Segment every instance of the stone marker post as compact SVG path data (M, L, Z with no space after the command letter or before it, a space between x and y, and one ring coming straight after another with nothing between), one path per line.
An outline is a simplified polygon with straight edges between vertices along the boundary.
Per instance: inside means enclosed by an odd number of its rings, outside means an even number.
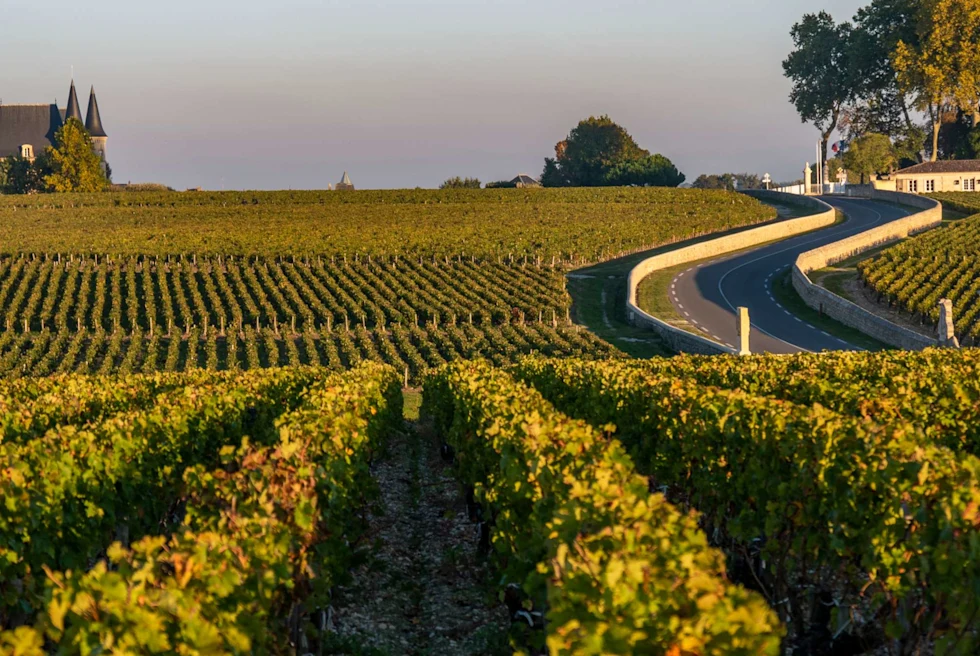
M743 356L751 354L749 340L751 327L748 308L740 306L737 310L737 330L739 338L739 345L738 354Z
M942 299L938 305L940 314L939 318L938 335L938 345L942 347L958 349L959 345L958 341L955 335L953 311L953 305L951 299Z

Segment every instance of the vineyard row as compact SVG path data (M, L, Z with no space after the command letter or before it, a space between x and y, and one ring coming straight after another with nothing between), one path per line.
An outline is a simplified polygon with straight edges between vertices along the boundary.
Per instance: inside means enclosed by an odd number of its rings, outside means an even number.
M567 321L571 301L565 289L562 269L518 264L481 264L465 260L446 262L408 259L343 262L323 258L294 261L281 258L250 262L227 258L150 261L137 258L72 260L24 255L0 260L0 305L6 330L118 330L173 331L242 329L246 326L324 330L360 324L370 329L394 325L467 322L484 325L523 321Z
M661 494L650 494L646 478L638 475L621 445L584 423L561 414L536 391L486 363L457 363L436 372L426 379L422 409L454 455L457 474L475 505L488 548L491 543L501 569L501 581L526 595L520 602L529 624L545 630L548 654L778 654L783 627L761 596L726 580L724 554L709 546L695 516L674 508Z
M266 328L257 331L247 324L242 331L228 331L223 336L213 329L205 338L202 330L192 328L187 336L167 337L158 332L151 336L139 329L130 334L97 332L53 332L49 330L33 333L0 332L0 375L9 378L67 373L107 374L163 371L176 372L199 368L211 370L241 370L292 365L322 366L335 371L350 368L365 360L387 363L406 374L413 384L424 370L457 359L487 358L498 364L514 362L520 356L535 352L547 355L597 358L614 357L620 353L613 347L580 327L536 323L481 326L467 324L433 327L392 325L388 330L368 330L362 326L325 332L304 331L298 335Z

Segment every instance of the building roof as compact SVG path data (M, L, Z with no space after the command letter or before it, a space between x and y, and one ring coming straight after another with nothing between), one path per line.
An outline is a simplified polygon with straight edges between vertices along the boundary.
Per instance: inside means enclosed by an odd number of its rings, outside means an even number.
M345 171L344 173L340 184L347 185L351 185L352 183L349 177L347 172Z
M80 109L74 83L72 80L71 84L68 102L65 112L65 122L70 118L75 118L80 122L84 122Z
M55 104L45 104L43 105L0 105L0 157L4 158L8 157L19 156L23 145L32 145L36 156L46 147L54 145L55 134L62 124L61 112Z
M523 173L520 174L514 179L511 182L515 184L531 185L535 185L540 184L538 180L529 175Z
M897 171L894 175L935 174L962 173L969 173L980 172L980 160L944 160L933 162L927 162L919 164Z
M91 89L85 124L86 129L92 137L107 137L102 124L97 101L93 86Z

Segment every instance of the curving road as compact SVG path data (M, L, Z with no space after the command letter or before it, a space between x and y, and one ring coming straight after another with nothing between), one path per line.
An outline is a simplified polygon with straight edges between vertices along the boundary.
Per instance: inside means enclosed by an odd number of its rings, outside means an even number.
M671 301L679 313L717 340L730 346L737 344L735 307L748 306L752 325L750 348L753 353L793 353L801 351L855 350L859 348L803 321L784 308L772 295L773 278L790 267L801 253L908 215L907 211L893 205L866 200L836 197L821 198L841 211L848 217L845 222L825 229L784 240L759 248L700 263L678 274L672 282L669 291Z

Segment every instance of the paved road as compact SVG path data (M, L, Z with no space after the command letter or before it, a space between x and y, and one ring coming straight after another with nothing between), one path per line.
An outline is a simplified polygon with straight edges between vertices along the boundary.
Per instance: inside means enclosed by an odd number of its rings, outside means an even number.
M825 201L841 210L848 217L845 222L825 229L774 243L764 247L702 263L677 275L670 287L671 301L679 312L717 340L730 346L737 343L735 308L742 306L749 308L752 325L750 348L753 353L792 353L801 351L854 350L858 348L819 329L792 315L772 295L773 277L791 267L801 253L905 216L909 213L896 206L865 200L831 197L823 197Z

